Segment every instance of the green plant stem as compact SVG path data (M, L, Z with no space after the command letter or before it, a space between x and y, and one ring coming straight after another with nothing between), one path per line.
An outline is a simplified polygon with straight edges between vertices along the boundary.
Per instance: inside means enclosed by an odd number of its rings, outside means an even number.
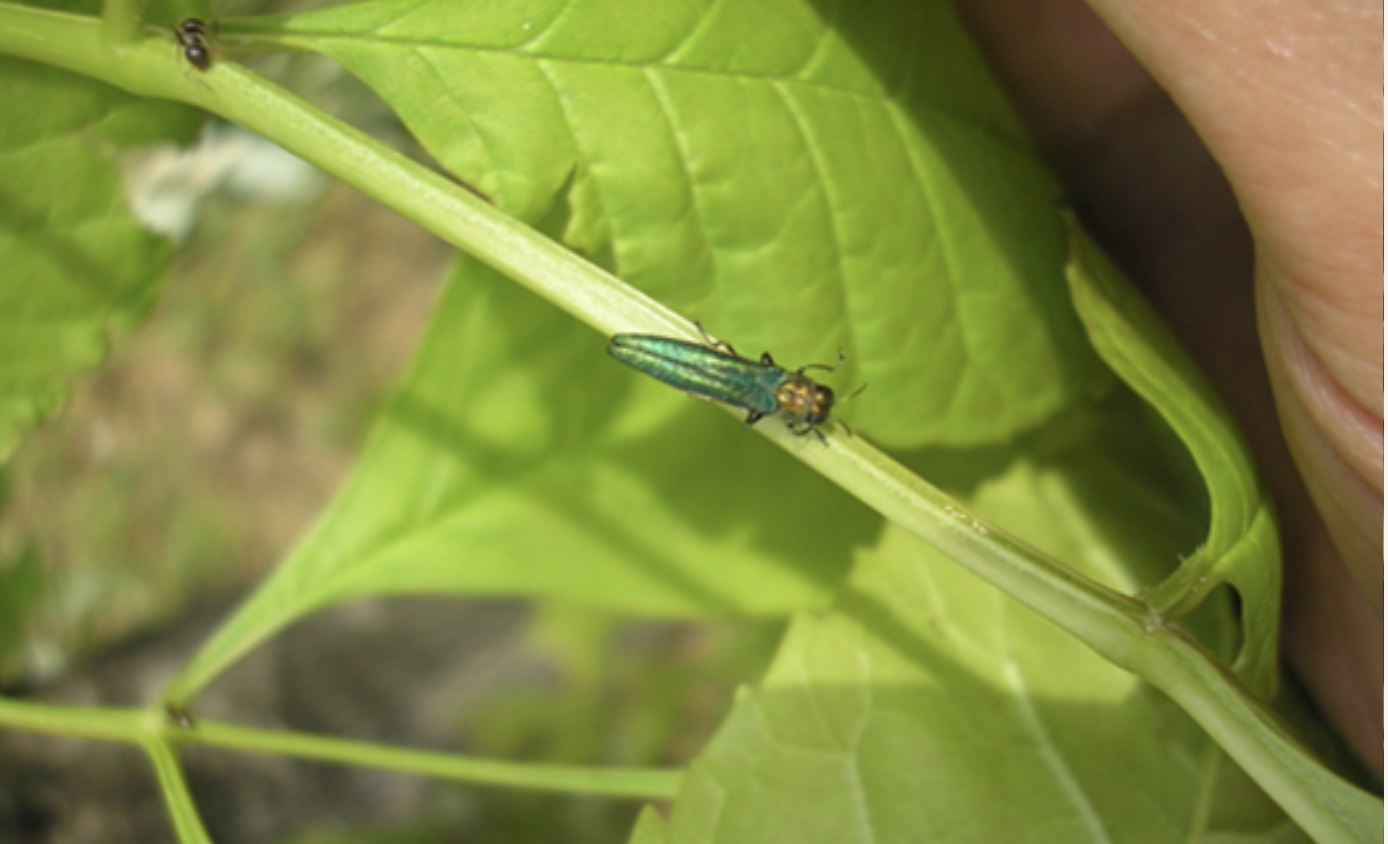
M211 844L211 839L203 825L184 777L182 768L173 747L169 743L152 738L141 743L150 760L162 787L161 792L164 796L180 842L187 844Z
M158 711L130 709L78 708L0 698L0 726L65 736L141 745L151 755L162 778L159 764L173 744L215 746L238 751L261 752L325 762L357 765L488 785L640 799L671 799L676 794L682 774L677 770L652 768L609 768L519 763L469 758L454 754L406 749L360 741L282 731L263 730L201 719L182 729Z
M159 734L164 720L160 714L148 710L83 707L64 707L42 702L24 701L0 696L0 727L25 730L73 738L130 743L138 743Z
M105 41L113 46L126 47L134 43L138 37L141 24L140 10L137 6L136 0L105 0L102 4L101 33Z
M1382 842L1384 838L1384 808L1382 800L1351 785L1322 764L1288 733L1283 723L1195 643L1168 630L1143 664L1142 676L1176 701L1179 706L1216 739L1222 748L1317 842Z
M676 795L682 773L666 769L604 768L542 764L531 765L466 757L321 736L261 730L217 722L198 721L192 732L198 743L243 751L274 753L319 761L352 764L481 784L592 795L668 800Z
M1373 840L1373 817L1382 838L1382 803L1327 771L1212 659L1145 605L1093 583L959 508L952 500L860 440L833 435L830 448L792 436L774 425L758 430L885 516L1076 636L1110 661L1155 683L1178 702L1303 827L1324 841ZM305 104L287 92L231 62L219 61L204 75L186 65L166 34L149 38L119 53L99 39L94 21L0 3L0 52L62 67L145 96L168 98L196 105L259 133L413 220L604 333L639 331L700 340L693 328L663 306L506 215L450 181ZM384 750L326 739L286 738L256 738L259 749L303 755L334 753L335 761L385 760ZM224 669L229 658L183 673L169 694L185 700ZM229 726L198 726L230 741ZM257 737L237 732L238 741Z

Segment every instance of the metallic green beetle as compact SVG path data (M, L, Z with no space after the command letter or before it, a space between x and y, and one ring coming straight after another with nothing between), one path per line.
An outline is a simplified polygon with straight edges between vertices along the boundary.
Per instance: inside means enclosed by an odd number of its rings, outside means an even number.
M707 337L704 345L651 335L620 334L613 337L607 349L612 357L661 381L698 397L719 401L748 411L745 423L750 425L769 415L778 415L794 434L802 436L812 432L823 442L827 442L818 427L829 419L835 400L834 392L804 374L808 369L836 370L844 364L845 357L841 351L837 365L810 364L793 371L782 368L765 352L757 362L740 356L730 344ZM846 433L853 433L843 422L836 420Z

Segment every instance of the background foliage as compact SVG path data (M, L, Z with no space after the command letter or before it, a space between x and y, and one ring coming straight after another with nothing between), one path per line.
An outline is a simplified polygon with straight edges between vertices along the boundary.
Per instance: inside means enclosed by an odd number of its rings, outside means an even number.
M202 835L173 745L237 746L528 788L674 799L668 820L646 812L634 840L997 840L1024 834L1058 840L1268 839L1381 837L1381 806L1296 746L1261 707L1275 686L1279 554L1268 505L1226 415L1158 323L1076 226L947 4L882 1L851 7L792 0L661 6L638 15L610 0L508 3L377 1L219 23L211 72L187 67L167 34L142 31L130 7L108 5L104 23L0 6L0 49L21 57L2 68L22 119L0 130L1 249L15 268L0 281L0 447L8 451L101 360L107 335L136 323L157 299L170 246L139 227L119 191L127 148L159 139L188 142L196 115L155 98L182 99L254 129L461 247L402 382L371 425L359 458L314 526L162 689L177 717L157 717L159 692L138 699L150 710L76 712L10 700L0 714L11 726L138 743L148 754L184 839ZM245 730L203 716L198 695L218 676L304 618L350 599L406 595L528 597L549 608L535 629L570 677L575 700L601 694L584 668L611 639L605 617L790 620L769 669L736 658L721 682L748 682L708 744L674 754L645 738L633 754L557 751L531 768ZM657 331L670 317L602 269L748 350L772 349L780 361L851 359L837 386L872 385L845 413L862 437L824 447L762 425L794 460L716 412L612 364L592 330ZM243 55L284 49L324 54L369 86L458 185L433 176L237 65ZM35 595L36 554L21 532L10 548L12 595ZM348 320L327 320L311 355L352 355ZM669 731L684 694L642 696L639 708ZM285 321L281 341L296 348L309 316ZM217 358L263 346L259 326ZM378 296L416 296L402 271ZM686 773L616 766L686 761ZM300 390L299 378L264 384L266 395ZM373 250L362 257L391 275L397 269ZM516 743L481 747L520 758ZM903 469L865 444L892 448ZM908 470L949 494L937 499ZM1222 583L1239 591L1241 618Z

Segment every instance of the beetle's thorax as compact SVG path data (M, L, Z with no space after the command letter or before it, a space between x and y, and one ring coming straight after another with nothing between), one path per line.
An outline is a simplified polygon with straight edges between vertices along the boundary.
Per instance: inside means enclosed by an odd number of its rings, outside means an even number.
M817 425L828 418L834 399L832 390L816 383L811 379L798 372L790 372L775 394L778 405L778 412L782 419L792 425Z

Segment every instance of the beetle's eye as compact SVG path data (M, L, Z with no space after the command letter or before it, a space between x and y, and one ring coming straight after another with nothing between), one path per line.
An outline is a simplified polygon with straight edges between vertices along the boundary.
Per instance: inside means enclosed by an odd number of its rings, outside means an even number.
M808 423L812 425L818 425L828 418L834 399L833 391L829 387L817 386L813 405L806 417Z

